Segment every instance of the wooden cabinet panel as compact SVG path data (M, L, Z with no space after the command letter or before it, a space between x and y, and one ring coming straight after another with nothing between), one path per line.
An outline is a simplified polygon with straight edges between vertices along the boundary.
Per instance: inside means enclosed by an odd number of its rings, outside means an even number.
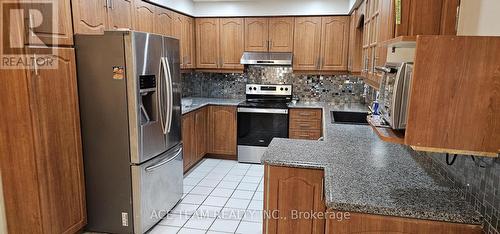
M289 138L293 139L297 139L318 140L322 135L322 109L290 109Z
M195 68L195 25L194 18L189 17L185 16L182 22L181 45L181 53L182 55L181 60L182 68L186 69L190 69Z
M107 10L106 0L72 0L73 19L73 23L75 30L75 34L102 34L106 28Z
M76 77L76 67L74 53L74 49L66 48L58 48L56 61L58 65L58 69L39 69L37 74L33 72L29 76L33 83L30 90L32 107L35 140L35 147L37 154L36 160L40 193L42 218L44 225L45 233L74 233L81 229L86 223L86 215L81 140ZM37 50L31 51L36 54Z
M277 219L268 219L264 217L263 233L305 233L320 234L324 233L325 227L325 219L299 219L291 217L292 210L304 212L326 212L324 196L323 177L323 170L280 167L265 165L264 186L264 210L271 212L278 210L281 218Z
M349 17L343 16L336 16L332 17L322 17L322 27L321 50L321 70L340 71L347 71L348 47L349 25Z
M294 32L294 17L274 17L269 19L269 40L270 42L269 51L274 52L293 52Z
M199 160L207 153L207 138L208 138L207 134L208 112L208 108L203 108L200 110L195 112L195 126L196 146L196 159Z
M155 33L160 34L166 36L172 36L174 33L174 15L175 13L167 9L160 7L155 7L156 12L155 13L155 20L156 22Z
M321 36L321 17L295 17L294 44L294 49L293 70L319 70L319 60Z
M236 156L237 152L237 132L236 107L230 106L209 106L209 119L208 123L209 131L209 153L219 155L225 155Z
M290 129L289 134L289 138L292 139L315 140L319 140L321 137L321 130L302 130Z
M73 30L72 23L71 4L70 0L53 0L52 2L54 7L56 7L54 12L50 14L44 10L41 10L42 14L42 18L30 16L29 22L30 32L26 32L28 43L31 45L73 45ZM51 14L57 14L57 17L55 17ZM31 24L36 27L31 28ZM52 21L56 18L57 22ZM45 20L45 24L41 22Z
M360 73L362 64L362 47L363 31L363 27L359 27L359 10L354 10L351 16L350 21L350 31L349 42L348 65L348 71L355 73Z
M460 0L443 0L442 11L441 16L440 35L456 35L457 33L457 23L460 4Z
M188 114L182 116L182 129L183 151L183 155L184 171L186 172L192 165L194 161L196 145L195 142L196 135L195 134L195 122L194 113L188 113Z
M245 32L245 51L249 51L264 52L268 51L269 34L268 19L266 18L245 18L244 22L245 24L244 28Z
M434 233L450 233L473 234L482 234L481 225L472 225L452 223L433 221L414 219L395 217L376 215L355 213L349 212L349 219L340 220L338 219L327 219L325 234L343 234L366 233L413 233L417 234ZM345 213L341 211L329 211L330 212L336 212Z
M290 109L290 119L310 120L321 120L322 118L322 110L320 109Z
M107 13L108 17L108 24L107 28L110 30L123 29L132 29L133 22L132 21L132 16L133 4L132 0L110 0Z
M395 24L395 36L405 36L428 35L439 35L441 30L441 15L443 12L443 2L447 0L409 0L405 1L401 1L401 24Z
M155 26L156 28L155 19L155 12L156 6L153 5L148 3L141 0L134 0L134 29L138 31L147 32L151 32L149 33L155 32Z
M219 54L220 58L220 64L219 68L226 69L243 69L243 66L240 62L242 55L244 51L244 22L242 18L222 18L219 20L220 24L220 34L219 38L220 44L220 50Z
M219 19L211 18L198 18L195 20L196 26L196 54L197 68L214 68L214 69L218 68L220 63L219 59Z

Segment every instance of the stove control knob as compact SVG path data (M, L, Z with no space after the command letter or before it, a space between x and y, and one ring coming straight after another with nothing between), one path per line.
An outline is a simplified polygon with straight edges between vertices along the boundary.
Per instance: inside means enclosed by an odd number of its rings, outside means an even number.
M285 88L285 91L288 91L288 88Z
M257 88L255 87L253 87L253 90L257 90Z
M281 91L285 90L282 88L284 87L280 88L280 92Z
M250 92L252 89L252 87L249 87Z

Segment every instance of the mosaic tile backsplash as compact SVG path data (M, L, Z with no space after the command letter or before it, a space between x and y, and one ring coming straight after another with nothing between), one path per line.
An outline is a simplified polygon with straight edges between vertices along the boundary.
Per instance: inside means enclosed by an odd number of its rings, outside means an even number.
M437 170L444 176L449 179L451 183L462 191L463 195L484 218L483 227L483 232L487 234L499 234L500 222L500 159L496 159L479 157L471 158L473 157L463 155L457 156L456 161L451 165L447 165L445 155L436 153L420 153L432 159Z
M183 96L222 98L245 98L245 84L293 84L294 94L294 98L307 101L318 101L342 103L364 102L364 83L362 79L347 75L311 75L293 74L292 67L280 66L247 66L243 74L235 73L222 74L220 73L212 73L192 72L183 74Z

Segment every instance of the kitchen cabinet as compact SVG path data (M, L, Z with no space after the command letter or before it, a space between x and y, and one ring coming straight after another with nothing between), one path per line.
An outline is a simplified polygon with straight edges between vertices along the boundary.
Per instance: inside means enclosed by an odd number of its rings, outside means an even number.
M198 110L183 115L182 120L183 151L184 161L184 172L186 172L193 166L201 160L207 153L207 135L208 127L207 129L208 117L208 107L205 107Z
M263 233L310 233L319 234L325 233L325 219L316 219L296 218L292 217L292 211L307 212L325 212L326 210L324 195L324 174L322 170L295 168L272 166L266 164L264 175L264 210L269 212L269 214L276 214L275 210L279 211L280 218L270 218L264 215Z
M141 0L134 0L134 23L133 25L135 30L145 32L151 32L149 33L155 32L156 26L156 9L157 7Z
M73 0L72 2L73 22L75 34L103 34L105 30L122 29L132 29L133 13L133 0Z
M362 50L363 28L364 23L362 23L360 28L360 22L358 9L353 11L350 17L349 38L348 66L348 71L354 74L361 74L361 68Z
M296 17L295 20L294 46L293 67L294 70L319 70L319 56L320 52L321 40L321 17Z
M331 17L295 17L294 59L293 66L294 70L333 71L347 71L348 53L349 21L349 17L343 16L335 16Z
M219 20L220 26L220 34L219 39L220 45L219 49L220 63L219 68L226 69L243 69L243 66L240 62L242 55L244 51L244 23L242 18L222 18Z
M322 24L321 49L320 53L321 59L320 65L322 70L337 71L347 71L349 36L349 17L331 16L333 17L322 17Z
M194 18L186 16L184 16L184 20L182 21L181 42L181 68L186 69L191 69L195 68L195 26Z
M27 41L29 45L43 45L57 46L59 45L64 46L73 45L73 30L72 23L71 4L70 0L55 0L51 1L55 7L55 12L50 14L42 9L42 18L34 17L32 13L29 16L27 28L30 30L26 31ZM45 21L44 23L38 21L38 20ZM55 18L53 14L58 15ZM58 20L55 22L52 20Z
M338 233L346 234L355 233L450 233L473 234L482 234L481 225L472 225L453 223L433 221L387 216L366 214L349 212L349 219L346 219L347 215L344 219L335 219L329 218L327 220L325 233L331 234ZM328 212L333 214L328 217L336 217L347 213L342 211L329 210Z
M293 52L294 17L272 17L270 18L245 18L245 51L264 52Z
M53 48L58 69L2 70L2 75L5 79L1 89L3 95L2 106L9 111L9 115L2 115L2 128L5 133L0 135L1 151L0 157L7 222L9 233L76 233L86 225L86 215L79 113L76 80L76 71L74 49L70 48ZM29 49L28 54L43 56L41 52L43 49Z
M322 128L322 109L290 109L289 116L289 138L294 139L298 139L317 140L323 135L321 134Z
M197 62L196 67L198 68L215 69L219 68L219 20L216 18L195 18L196 28L196 60Z
M174 12L164 8L160 7L155 7L155 20L156 22L155 29L154 33L166 36L173 36L174 32L174 23L175 13Z
M443 11L443 0L407 0L405 1L401 1L400 6L394 9L400 9L401 19L395 25L395 36L406 36L429 35L440 35L441 19L441 15Z
M208 114L208 142L209 144L208 153L214 155L218 156L222 156L228 159L236 159L237 149L237 114L236 107L232 106L210 106Z
M196 18L196 52L197 68L210 69L223 69L242 70L244 66L239 63L244 50L244 27L242 18Z

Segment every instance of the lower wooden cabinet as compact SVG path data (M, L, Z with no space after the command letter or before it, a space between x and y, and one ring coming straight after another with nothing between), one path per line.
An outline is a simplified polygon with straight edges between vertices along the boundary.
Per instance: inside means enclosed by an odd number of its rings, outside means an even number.
M289 117L289 138L295 139L318 140L322 135L322 109L291 109Z
M54 60L58 67L54 69L20 70L1 70L2 84L0 90L3 96L0 102L4 111L10 114L0 115L0 125L2 132L0 136L0 169L2 177L7 223L9 233L77 233L86 223L86 215L82 155L74 48L52 48L57 55ZM29 54L42 54L40 49L30 49Z
M456 233L465 234L482 234L481 225L471 225L432 221L395 217L347 212L329 210L329 212L336 212L334 215L328 217L342 217L342 219L327 219L326 228L325 233L332 234L343 234L366 233L380 234L391 233L434 234L452 234Z
M189 169L204 157L207 152L207 124L208 108L206 107L199 110L185 114L182 118L182 129L183 145L184 153L183 151L184 161L184 169L185 173Z
M325 212L326 210L324 195L324 174L322 170L294 168L265 165L264 184L264 210L273 215L264 216L263 233L300 233L323 234L325 231L325 219L314 219L308 218L304 215L298 219L298 213L294 211L307 213L316 212Z
M226 159L236 159L237 149L237 110L235 106L210 106L208 114L208 136L209 146L208 153L215 155L220 155L227 156Z

